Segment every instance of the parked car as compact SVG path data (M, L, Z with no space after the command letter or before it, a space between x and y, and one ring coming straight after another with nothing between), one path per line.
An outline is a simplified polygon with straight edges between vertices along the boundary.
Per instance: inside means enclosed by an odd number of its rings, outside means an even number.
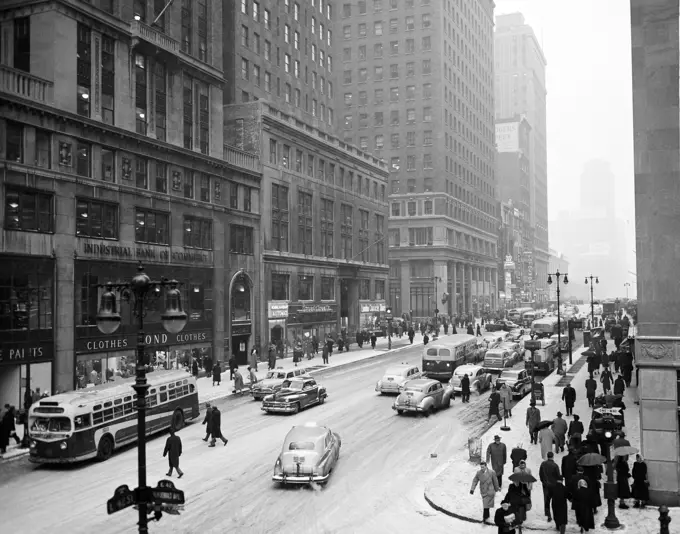
M510 331L519 327L518 325L511 321L505 320L501 320L494 323L487 323L485 326L485 332L506 331Z
M285 371L281 369L272 370L267 372L265 378L257 382L252 389L252 395L255 400L260 401L265 397L279 391L283 382L306 374L306 370L303 368L296 368L293 370Z
M281 452L275 463L272 480L284 484L306 484L313 483L326 484L338 461L341 445L341 437L326 427L310 423L303 426L295 426L289 431L284 440Z
M470 391L473 392L480 393L490 388L492 383L492 375L484 370L483 366L477 365L462 365L455 370L453 376L449 381L449 385L453 392L453 396L462 391L461 382L464 375L468 375L470 382Z
M305 408L318 404L323 404L327 396L326 388L318 385L312 377L301 376L283 382L279 391L264 398L261 409L268 413L296 413Z
M483 365L484 368L487 372L500 374L505 369L513 366L514 361L512 352L503 348L494 348L488 350L485 355Z
M531 379L526 369L508 369L503 371L497 380L496 379L495 387L499 387L504 383L510 388L513 398L517 397L521 398L531 391Z
M404 388L395 401L392 408L400 415L406 412L412 412L421 413L427 416L433 414L439 409L449 407L453 391L449 388L444 388L441 382L437 380L427 379L422 379L410 380L404 384Z
M381 394L389 393L394 394L398 394L406 381L419 378L423 375L417 366L406 363L402 363L388 368L382 378L376 384L375 391Z

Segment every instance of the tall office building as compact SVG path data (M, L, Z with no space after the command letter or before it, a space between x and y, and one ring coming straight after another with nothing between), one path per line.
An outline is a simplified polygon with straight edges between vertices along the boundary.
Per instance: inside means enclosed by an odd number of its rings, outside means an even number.
M397 314L412 311L414 317L429 318L437 311L450 315L496 307L498 218L493 116L493 2L489 0L360 0L338 4L334 25L334 55L339 73L336 94L337 133L345 142L356 145L385 160L389 166L390 236L390 277L389 302Z
M274 343L280 352L291 350L295 341L334 335L344 330L353 337L355 331L376 329L386 309L387 266L387 167L376 155L368 154L333 135L333 98L337 83L332 76L336 67L332 46L337 36L331 22L337 13L328 0L224 0L225 138L227 142L263 158L260 204L263 215L261 222L262 261L257 268L261 281L251 314L232 324L232 349L240 354L255 346L266 356L269 343Z
M524 16L520 13L496 16L495 49L495 118L500 119L523 115L531 127L530 138L530 205L529 218L534 234L534 298L540 299L543 295L547 295L547 275L549 262L548 225L546 112L546 91L545 72L547 64L540 45L531 27L525 23Z
M246 234L249 244L258 220L246 199L256 195L259 158L224 145L222 108L222 25L211 23L210 18L221 19L220 4L209 0L186 2L67 0L56 2L2 2L0 29L0 393L0 403L23 405L23 390L30 363L30 388L44 391L69 390L134 374L137 325L128 302L120 302L121 325L114 335L102 335L95 324L104 282L131 280L141 259L153 280L165 276L182 281L182 303L190 318L182 333L164 332L158 308L150 309L145 321L147 357L155 367L177 367L196 358L224 359L225 310L230 308L227 271L229 236Z

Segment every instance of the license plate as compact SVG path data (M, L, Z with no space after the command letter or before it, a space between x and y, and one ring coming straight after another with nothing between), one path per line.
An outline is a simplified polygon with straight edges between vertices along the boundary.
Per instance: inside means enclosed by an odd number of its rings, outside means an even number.
M305 457L294 456L294 463L299 464L301 464L305 462Z
M394 378L390 377L388 377L388 381L394 381Z

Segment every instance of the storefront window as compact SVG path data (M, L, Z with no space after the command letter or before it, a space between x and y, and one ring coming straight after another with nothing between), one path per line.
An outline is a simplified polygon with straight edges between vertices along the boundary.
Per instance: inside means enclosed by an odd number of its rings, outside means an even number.
M90 354L78 356L76 364L76 389L82 389L135 376L135 365L136 359L134 349L122 352Z
M359 292L359 298L362 300L370 300L370 280L366 279L360 279Z
M9 259L0 259L0 331L51 329L53 324L53 262L42 260L24 260L15 258Z

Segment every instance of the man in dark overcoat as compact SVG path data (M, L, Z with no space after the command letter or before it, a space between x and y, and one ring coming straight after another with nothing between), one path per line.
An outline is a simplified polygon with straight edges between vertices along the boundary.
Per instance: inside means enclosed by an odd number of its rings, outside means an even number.
M211 428L212 440L209 446L211 447L215 447L216 439L221 439L225 447L228 442L228 439L224 438L221 432L221 413L215 405L212 409L211 424Z
M461 380L461 397L463 403L469 403L470 393L470 382L468 374L466 373Z
M210 403L206 403L206 413L202 424L206 426L206 435L203 441L207 442L211 435L212 427L211 423L212 417L212 409Z
M565 534L566 527L568 520L567 490L563 484L563 476L558 476L556 483L551 489L553 519L555 523L557 531L561 534Z
M576 390L570 385L565 386L563 390L562 399L564 400L565 404L566 411L566 415L569 416L573 415L573 408L575 403L576 397Z
M167 476L172 476L173 469L176 469L178 474L178 478L183 477L183 472L179 466L179 459L182 453L182 445L180 437L176 435L174 428L170 427L170 436L167 438L163 455L164 457L168 456L169 469Z

